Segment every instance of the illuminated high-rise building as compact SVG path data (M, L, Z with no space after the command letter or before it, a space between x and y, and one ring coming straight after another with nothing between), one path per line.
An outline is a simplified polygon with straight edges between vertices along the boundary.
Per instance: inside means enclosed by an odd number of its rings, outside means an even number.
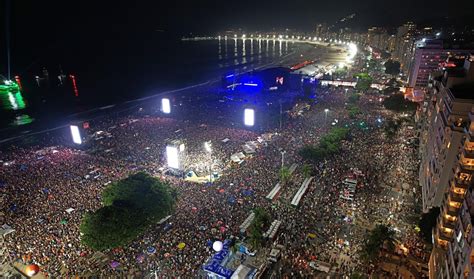
M474 72L471 68L464 72L465 76L452 76L451 83L452 87L443 89L447 93L461 100L469 100L467 116L456 115L451 113L449 121L453 121L450 130L456 131L462 135L456 143L459 147L456 151L455 162L450 170L452 173L449 180L445 185L441 185L444 189L442 202L440 208L440 214L433 232L433 248L429 263L429 278L474 278L474 232L472 228L474 221L474 198L472 194L474 187L474 108L472 101L474 94L474 87L472 82L467 81ZM446 73L435 82L435 86L448 86L449 78ZM474 56L466 60L466 65L474 64Z
M458 124L466 120L474 107L474 94L469 95L459 88L459 84L464 84L474 81L474 62L470 58L457 61L452 60L440 66L440 71L433 74L432 85L427 92L424 106L425 114L421 119L420 125L422 126L420 137L420 147L421 161L419 179L422 189L423 211L427 212L431 208L440 206L449 181L454 175L452 170L458 159L459 151L462 145L464 134L464 127L460 127Z
M452 42L440 39L430 39L424 38L417 41L413 61L409 71L409 86L414 88L415 91L424 89L428 84L430 74L437 69L439 64L446 60L450 56L460 55L474 52L473 46L466 46L450 43Z

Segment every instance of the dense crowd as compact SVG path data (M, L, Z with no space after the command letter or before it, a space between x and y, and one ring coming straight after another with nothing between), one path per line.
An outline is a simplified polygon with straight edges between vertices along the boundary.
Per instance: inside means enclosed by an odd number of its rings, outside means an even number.
M63 278L78 275L118 276L128 274L141 276L155 272L165 278L193 278L212 253L211 242L239 235L239 226L254 208L261 207L268 211L271 217L283 221L275 242L285 245L280 271L287 278L307 278L317 272L309 264L313 259L330 263L342 274L348 274L363 267L358 254L370 223L389 221L399 228L401 240L411 232L412 228L399 226L401 216L409 214L412 207L400 205L400 200L413 203L411 171L417 168L413 147L407 145L402 136L387 139L377 122L377 118L387 119L394 116L384 110L376 98L365 96L359 102L364 113L353 119L349 118L344 104L347 98L343 89L331 88L318 88L318 104L286 121L282 129L271 129L272 138L260 145L255 154L246 158L242 164L230 163L231 154L241 151L244 142L257 140L260 134L249 130L139 114L126 117L101 119L92 124L89 150L84 151L59 145L26 148L14 147L0 153L0 194L7 202L0 205L0 224L9 224L15 231L5 237L9 260L27 263L37 263L46 275ZM101 207L101 191L109 184L139 170L161 177L178 190L179 196L175 212L165 223L151 227L144 235L128 246L101 253L90 250L80 242L79 225L83 214ZM341 152L318 164L311 165L314 179L299 207L291 207L289 203L304 179L298 150L304 145L317 144L320 137L331 128L334 119L338 119L338 124L351 126L351 138L343 142ZM205 164L212 160L223 175L213 184L196 184L162 173L165 162L164 150L167 142L175 138L186 139L187 165L205 171ZM281 166L281 150L286 150L284 164L300 163L297 169L274 202L264 198L278 181L278 172ZM340 200L342 180L355 172L359 181L354 201ZM421 257L417 241L405 245ZM206 152L203 145L207 140L212 142L212 155ZM366 123L367 129L358 127L361 120ZM410 189L402 189L403 184L410 184ZM324 112L324 108L330 108L328 116ZM411 132L405 125L404 132Z

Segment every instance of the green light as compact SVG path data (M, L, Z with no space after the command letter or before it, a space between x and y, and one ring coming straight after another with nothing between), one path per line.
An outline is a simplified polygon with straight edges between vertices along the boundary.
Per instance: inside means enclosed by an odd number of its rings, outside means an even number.
M21 109L25 108L25 104L23 98L23 96L22 96L20 91L18 91L15 95L15 99L18 105L18 108Z
M15 110L24 109L26 106L22 94L21 96L21 92L17 83L12 81L4 81L4 85L0 85L0 98L3 99L4 107L5 109L10 110Z
M14 125L18 126L28 124L29 124L35 120L28 115L24 114L24 115L17 116L13 123Z

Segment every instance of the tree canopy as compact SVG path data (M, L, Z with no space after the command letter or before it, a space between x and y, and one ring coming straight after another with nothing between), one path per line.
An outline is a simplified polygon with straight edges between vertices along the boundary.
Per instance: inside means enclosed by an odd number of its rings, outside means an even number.
M347 107L348 113L350 118L352 119L357 118L355 117L361 113L361 112L360 108L357 106L355 105L351 105Z
M357 82L355 88L360 91L365 91L369 89L371 85L373 80L371 76L366 73L361 73L354 76L357 78Z
M440 213L440 208L438 207L434 207L429 210L429 212L423 214L419 222L420 234L423 239L428 243L432 243L432 230L436 224L436 221Z
M365 242L362 248L362 258L367 261L373 261L378 257L380 249L385 246L389 250L393 250L395 247L395 232L389 225L379 224L366 236Z
M384 95L388 95L387 96L391 95L395 93L397 93L401 90L400 89L399 87L393 87L389 86L391 87L387 87L380 92Z
M400 72L400 66L401 66L400 62L393 60L390 59L384 64L385 68L385 73L387 74L394 75L398 75Z
M312 173L313 175L313 169L312 171L311 165L307 164L304 164L302 168L302 172L304 177L307 178L311 177Z
M387 138L388 137L392 137L396 135L399 130L401 125L401 121L400 120L388 119L385 123L384 128L384 132Z
M263 232L264 228L268 227L270 223L270 216L264 209L259 207L254 209L255 217L252 223L249 228L249 236L250 244L254 247L252 248L256 249L262 246L264 241Z
M343 128L337 127L339 128L332 128L330 132L322 136L318 145L314 146L307 145L302 148L299 152L300 156L302 156L305 160L318 161L322 159L339 151L341 147L341 141L347 138L349 132L349 128Z
M351 94L348 98L348 101L349 103L354 104L358 102L360 98L360 94L355 93Z
M415 111L417 107L417 104L406 99L405 98L402 94L394 94L384 99L383 104L386 109L387 109L398 112L406 112Z
M117 182L112 183L102 192L103 207L92 213L86 213L83 217L80 229L82 234L81 241L89 247L95 250L105 250L121 246L129 243L139 235L144 232L149 225L158 220L168 215L172 212L176 198L176 193L165 183L144 173L137 173Z
M284 185L288 182L291 177L291 174L289 168L285 166L282 166L279 172L279 178L282 184Z

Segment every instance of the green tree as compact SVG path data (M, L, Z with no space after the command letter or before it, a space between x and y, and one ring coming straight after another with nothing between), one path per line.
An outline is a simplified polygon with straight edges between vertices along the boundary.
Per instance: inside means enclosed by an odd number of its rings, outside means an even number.
M396 135L400 127L401 123L401 121L399 120L388 119L385 123L384 128L384 132L386 137L392 137Z
M376 60L372 59L367 62L367 68L368 70L373 72L377 71L379 67L378 68L378 64Z
M389 225L379 224L367 235L361 251L362 255L362 259L369 262L376 260L379 254L381 248L385 247L389 250L394 250L395 246L395 232Z
M130 207L118 206L105 206L93 213L86 213L82 221L80 228L82 234L81 241L91 248L100 251L121 246L132 241L135 237L143 232L145 227L146 221L143 214L141 212Z
M348 98L348 101L349 103L354 104L358 102L360 98L360 94L355 93L351 94Z
M415 111L417 107L417 104L408 100L404 98L403 94L395 94L386 98L383 102L383 104L386 109L391 110L397 112L406 112Z
M144 211L149 219L159 220L168 215L168 213L172 211L175 199L172 196L176 197L176 192L163 182L145 173L140 172L120 181L113 183L102 192L103 205L108 206L112 205L117 201L126 201L139 210Z
M347 108L349 115L349 117L352 119L356 118L361 112L358 106L352 105L348 106Z
M388 96L393 94L396 93L400 92L400 88L398 87L385 87L387 88L383 89L381 93Z
M420 235L427 243L431 243L432 241L432 229L435 227L437 219L440 213L440 208L438 207L433 207L426 213L424 213L419 221Z
M249 236L250 244L254 247L252 248L257 249L259 248L263 245L264 241L263 232L265 228L269 226L270 222L270 215L262 208L259 207L254 209L255 217L252 223L249 228Z
M284 185L288 182L291 177L291 174L289 168L285 166L282 166L279 172L279 178L282 184L283 185Z
M303 175L306 179L307 178L311 177L312 173L312 170L311 165L307 164L304 164L302 170Z
M144 173L137 173L117 182L113 183L106 188L102 195L103 207L94 212L85 214L83 217L80 228L81 234L81 241L89 247L96 250L105 250L128 244L130 242L146 230L148 226L171 213L174 207L176 192L170 189L168 185L159 180Z
M366 73L361 73L355 76L357 79L356 87L355 88L360 91L367 91L370 87L372 83L373 80L371 76Z
M387 74L394 75L398 75L400 72L400 66L401 66L400 62L389 59L384 65L385 67L385 73Z
M349 128L336 127L338 128L332 128L330 132L322 136L318 145L316 146L312 146L308 145L299 150L299 154L303 159L313 161L318 161L322 159L339 151L341 147L341 141L348 137L349 132Z

